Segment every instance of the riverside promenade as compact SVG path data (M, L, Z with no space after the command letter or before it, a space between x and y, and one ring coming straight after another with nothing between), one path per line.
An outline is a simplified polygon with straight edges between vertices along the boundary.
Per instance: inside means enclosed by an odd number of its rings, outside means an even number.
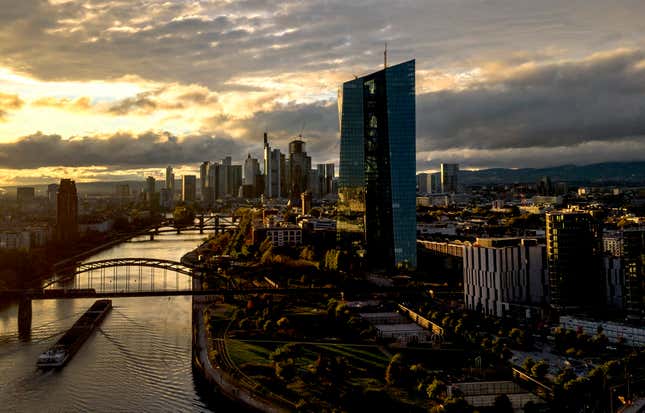
M218 388L219 392L226 397L239 403L252 410L270 413L278 413L289 412L290 410L277 406L254 392L240 386L238 382L219 366L213 366L210 360L209 355L210 346L208 340L205 322L203 314L205 309L212 301L209 296L193 296L193 303L192 319L193 327L193 359L194 367L202 374L204 379L211 385ZM193 282L193 288L201 290L201 282L196 278Z

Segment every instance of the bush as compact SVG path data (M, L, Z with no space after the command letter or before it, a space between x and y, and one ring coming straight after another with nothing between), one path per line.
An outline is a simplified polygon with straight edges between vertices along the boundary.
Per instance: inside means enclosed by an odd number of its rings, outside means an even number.
M530 374L539 380L545 379L544 378L548 372L549 368L549 366L545 361L541 360L533 365Z
M398 353L393 356L388 365L386 369L386 373L385 377L386 381L389 385L398 386L402 385L403 382L407 375L409 371L402 354Z
M429 398L436 401L441 401L446 396L447 388L446 384L442 381L435 378L432 383L429 384L426 389L426 392Z

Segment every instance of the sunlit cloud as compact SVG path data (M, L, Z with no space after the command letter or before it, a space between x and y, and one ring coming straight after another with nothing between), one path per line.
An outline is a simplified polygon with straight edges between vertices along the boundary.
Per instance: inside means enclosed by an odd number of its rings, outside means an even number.
M0 15L0 144L19 144L27 138L51 143L51 136L59 137L55 146L65 154L42 170L36 158L30 161L35 175L14 165L26 179L49 179L44 173L78 174L84 179L111 179L120 167L126 173L155 165L140 157L118 165L115 159L79 165L77 157L93 155L88 145L125 136L174 136L178 142L197 142L190 137L201 136L213 148L213 140L222 139L231 155L259 150L263 130L268 130L274 145L282 146L302 131L314 161L337 161L339 142L336 102L337 87L343 82L381 68L386 39L390 65L416 57L417 115L417 146L424 166L441 158L477 166L540 163L538 154L552 155L548 148L562 148L570 164L596 159L582 149L603 144L597 158L617 159L625 154L623 146L612 147L611 142L641 142L645 129L643 115L645 60L642 16L645 5L628 0L616 0L609 8L602 0L590 0L572 14L568 2L519 0L513 7L498 7L488 2L447 2L439 0L413 0L403 3L375 0L365 3L305 0L268 1L149 1L141 2L89 0L16 1ZM221 157L189 143L175 162L168 156L154 162L187 165L206 156ZM68 150L67 142L85 142L82 153Z

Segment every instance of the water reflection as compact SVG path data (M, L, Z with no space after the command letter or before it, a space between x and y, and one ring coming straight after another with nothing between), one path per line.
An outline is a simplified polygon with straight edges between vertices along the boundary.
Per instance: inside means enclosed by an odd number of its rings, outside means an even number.
M36 300L32 302L32 326L29 341L20 341L18 333L18 302L0 308L0 410L7 411L196 411L209 411L194 382L191 369L191 297L149 297L144 298L121 298L113 300L114 309L65 368L59 371L40 371L34 366L38 355L54 343L95 300L90 299ZM150 241L143 237L116 246L89 258L88 261L122 257L143 257L179 260L182 254L196 246L205 235L196 234L163 234ZM153 284L155 288L162 288L163 274L154 273ZM189 277L181 275L180 282L190 283ZM123 273L118 272L119 284L123 281ZM167 272L167 280L174 279L174 274Z

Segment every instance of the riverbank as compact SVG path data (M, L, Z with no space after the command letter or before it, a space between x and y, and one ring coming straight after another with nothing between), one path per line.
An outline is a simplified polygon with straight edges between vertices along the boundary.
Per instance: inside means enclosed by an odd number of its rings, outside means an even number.
M221 394L245 408L254 411L277 413L288 412L289 410L275 405L254 392L242 387L231 375L219 366L214 366L211 362L209 354L213 349L209 344L209 339L204 317L204 311L212 301L207 297L194 296L193 301L192 337L193 349L193 369L196 374L200 374L204 380ZM193 282L193 289L201 289L201 283L196 278Z

